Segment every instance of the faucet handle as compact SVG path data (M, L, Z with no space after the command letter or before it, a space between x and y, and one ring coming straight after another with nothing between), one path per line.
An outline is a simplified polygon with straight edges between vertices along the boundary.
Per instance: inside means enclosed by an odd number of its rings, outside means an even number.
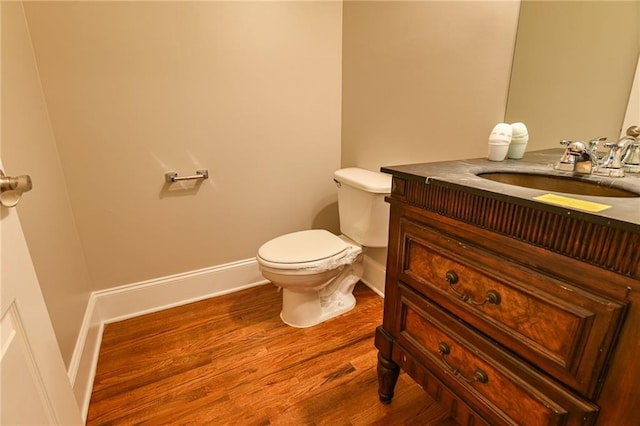
M567 146L573 142L574 141L568 140L563 139L563 140L560 141L560 145L562 145Z
M583 141L568 141L570 142L567 146L567 150L572 153L577 154L581 154L587 151L586 146Z
M589 142L589 150L592 156L597 157L598 153L598 146L600 142L606 143L607 137L599 137L594 139Z

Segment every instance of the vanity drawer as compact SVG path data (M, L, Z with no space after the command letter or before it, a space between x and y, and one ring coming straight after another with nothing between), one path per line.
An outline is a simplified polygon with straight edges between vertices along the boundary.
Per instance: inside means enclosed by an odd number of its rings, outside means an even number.
M393 360L401 366L409 361L403 351L418 360L461 399L491 424L532 425L586 425L594 423L598 410L597 406L583 400L537 371L474 332L429 301L421 297L408 288L400 284L398 303L396 307L397 323L400 327L395 337L399 346L392 354Z
M612 346L613 338L622 320L626 305L604 298L492 254L487 251L441 233L432 228L404 219L401 224L400 279L492 338L588 397L593 397L597 392L600 379Z

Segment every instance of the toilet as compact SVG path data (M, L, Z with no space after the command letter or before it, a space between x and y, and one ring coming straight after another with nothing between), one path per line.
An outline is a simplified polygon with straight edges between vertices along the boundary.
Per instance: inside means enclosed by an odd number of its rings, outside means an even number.
M294 232L274 238L261 246L256 257L262 275L282 290L283 302L280 316L283 322L291 326L301 328L310 327L349 311L356 305L352 290L363 274L363 252L366 247L387 247L389 207L383 198L391 193L391 175L355 168L347 168L334 171L334 180L337 187L341 236L338 236L326 230L316 229Z

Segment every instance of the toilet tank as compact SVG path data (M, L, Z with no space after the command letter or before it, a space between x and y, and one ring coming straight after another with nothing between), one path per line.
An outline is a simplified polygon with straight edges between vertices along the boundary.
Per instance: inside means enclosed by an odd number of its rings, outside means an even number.
M334 180L338 188L338 198L340 225L341 233L358 243L367 247L387 247L389 214L389 204L384 201L384 197L391 193L391 175L357 168L344 168L334 172Z

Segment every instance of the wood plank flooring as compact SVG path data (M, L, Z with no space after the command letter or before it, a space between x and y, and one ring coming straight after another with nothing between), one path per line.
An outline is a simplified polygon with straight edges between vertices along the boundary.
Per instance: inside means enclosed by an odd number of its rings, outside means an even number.
M391 405L382 405L377 398L376 351L373 342L374 328L382 322L382 299L359 282L354 292L358 303L351 312L311 328L297 329L285 325L280 321L281 296L271 284L107 325L105 328L88 416L87 425L141 424L279 425L451 425L444 410L402 372Z

